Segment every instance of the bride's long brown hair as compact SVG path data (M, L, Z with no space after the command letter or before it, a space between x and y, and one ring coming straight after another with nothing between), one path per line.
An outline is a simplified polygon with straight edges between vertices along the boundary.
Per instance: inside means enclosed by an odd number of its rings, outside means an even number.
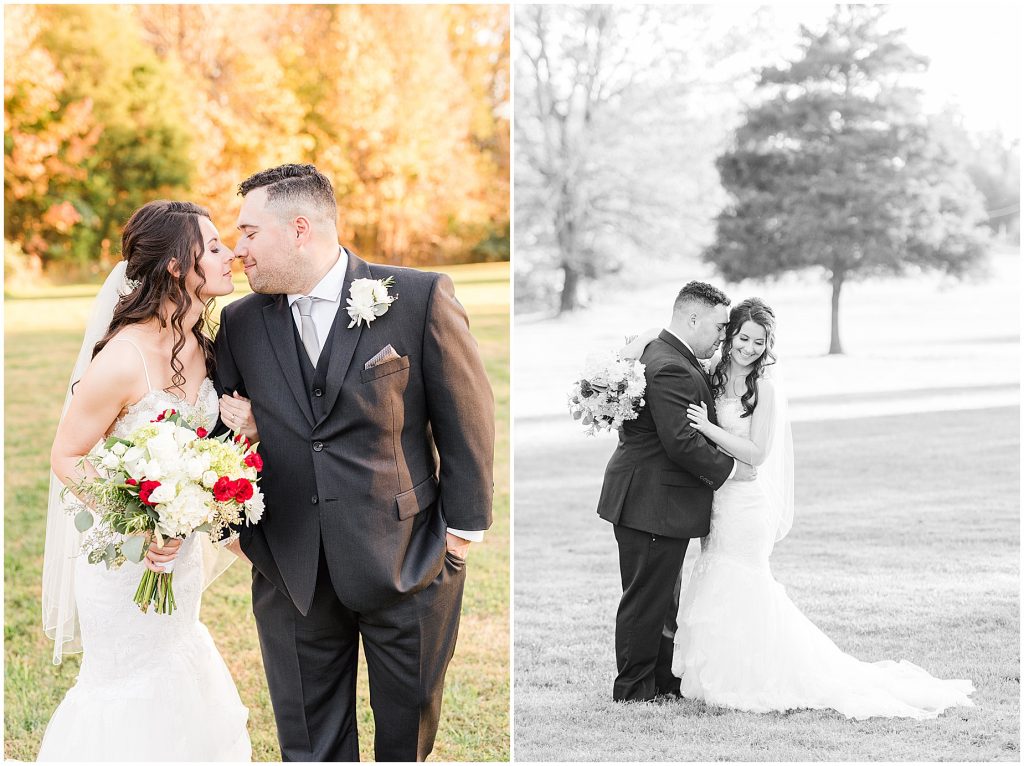
M211 218L207 210L190 202L159 200L148 203L135 211L125 226L122 235L122 257L127 263L125 279L134 281L137 286L118 300L107 333L93 348L93 358L100 352L116 333L126 326L157 318L162 329L168 325L160 309L167 300L175 307L169 319L174 341L171 354L172 387L185 395L183 365L177 356L187 342L183 322L207 281L199 261L205 251L198 217ZM190 330L202 349L208 376L214 375L213 340L203 331L209 324L213 301L211 297L206 303L203 313ZM200 281L193 295L186 288L186 277L193 270L199 275ZM168 267L172 262L177 264L178 276L173 276Z
M746 390L740 400L744 411L741 417L751 417L757 404L759 395L758 379L764 376L766 368L776 362L776 357L773 352L774 347L776 322L774 311L761 298L753 297L744 300L731 310L720 360L712 375L712 392L714 396L724 395L727 378L732 341L747 321L753 321L765 330L765 345L764 352L752 365L745 379Z

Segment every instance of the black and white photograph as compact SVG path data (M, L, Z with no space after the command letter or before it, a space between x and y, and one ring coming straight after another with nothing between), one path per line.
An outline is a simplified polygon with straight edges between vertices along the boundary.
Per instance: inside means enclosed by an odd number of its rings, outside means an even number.
M514 119L513 138L514 759L522 761L1019 761L1019 602L1020 10L1008 5L803 5L524 5L513 8Z

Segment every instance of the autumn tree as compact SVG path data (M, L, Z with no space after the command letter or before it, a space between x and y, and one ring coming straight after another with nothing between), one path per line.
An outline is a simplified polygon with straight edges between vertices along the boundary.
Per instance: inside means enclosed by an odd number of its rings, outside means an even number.
M906 76L923 70L927 61L904 44L901 31L885 31L880 7L840 6L821 33L802 28L802 56L786 66L763 68L760 78L761 102L749 110L730 148L717 162L723 184L733 199L717 218L717 239L704 255L728 280L767 277L815 266L824 270L832 290L830 354L843 353L838 327L841 290L849 280L881 274L898 274L913 266L963 274L984 255L984 239L978 227L985 216L976 190L953 156L933 137L921 109L918 91L905 83Z
M186 154L189 137L185 125L186 110L182 92L174 86L176 71L163 65L141 39L128 6L39 6L38 13L42 24L37 43L50 53L64 81L64 98L71 102L88 101L94 119L100 129L95 143L78 163L84 177L60 188L81 218L71 231L71 257L80 264L100 258L119 237L119 229L137 207L153 198L172 195L189 184L191 170Z
M74 188L81 188L86 181L85 160L94 149L102 128L95 120L91 98L73 98L67 91L67 82L49 52L35 45L41 28L35 9L31 6L7 6L5 10L5 127L4 190L5 236L20 241L23 251L33 258L37 266L70 253L72 228L83 219L79 210L86 206L81 198L67 192Z

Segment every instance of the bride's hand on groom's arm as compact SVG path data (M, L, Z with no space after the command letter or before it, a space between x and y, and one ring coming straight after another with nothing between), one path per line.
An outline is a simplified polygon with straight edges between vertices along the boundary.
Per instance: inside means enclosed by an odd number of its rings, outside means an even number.
M259 435L252 409L251 401L235 392L230 395L226 394L222 395L220 401L220 420L235 433L240 433L252 443L259 442Z
M704 402L700 402L699 405L691 404L688 407L686 413L692 427L700 433L707 436L711 426L708 416L707 406Z

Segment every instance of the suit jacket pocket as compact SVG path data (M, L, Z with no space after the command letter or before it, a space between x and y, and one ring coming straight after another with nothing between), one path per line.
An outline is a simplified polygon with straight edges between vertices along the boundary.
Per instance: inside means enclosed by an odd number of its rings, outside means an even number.
M439 495L438 483L436 477L432 475L409 490L396 495L397 512L399 520L404 520L416 515L436 501Z
M693 487L699 487L704 488L705 486L702 482L688 472L663 470L661 473L661 484L670 486Z
M395 373L410 367L410 359L407 355L388 361L370 368L361 370L360 377L362 382L366 383L381 377Z

